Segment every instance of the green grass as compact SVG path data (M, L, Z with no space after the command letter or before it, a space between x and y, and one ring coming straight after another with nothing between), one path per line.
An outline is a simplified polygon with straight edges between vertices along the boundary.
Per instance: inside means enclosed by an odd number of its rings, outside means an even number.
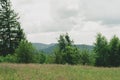
M86 66L78 66L80 65L75 66L67 65L54 65L50 64L52 65L45 64L41 65L42 64L13 64L5 63L1 63L0 66L0 80L120 80L120 68L101 68Z

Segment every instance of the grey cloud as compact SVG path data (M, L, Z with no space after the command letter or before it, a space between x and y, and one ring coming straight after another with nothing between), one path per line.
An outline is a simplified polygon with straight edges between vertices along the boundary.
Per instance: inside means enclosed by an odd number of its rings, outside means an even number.
M51 32L63 31L61 32L67 31L71 31L76 24L76 20L75 20L78 16L79 18L79 8L78 10L76 5L72 5L71 7L71 4L66 4L68 3L63 0L59 1L53 0L51 3L51 14L53 21L48 24L44 23L41 25L45 28L42 29L42 31ZM73 1L75 0L70 0ZM77 2L76 4L78 4Z
M47 41L50 43L56 41L56 37L55 36L67 31L69 33L70 31L72 36L76 43L92 43L93 39L95 38L96 32L101 32L105 35L109 37L111 37L111 35L116 34L120 37L119 30L120 32L120 0L11 0L13 4L14 9L20 14L20 21L22 25L22 28L24 28L25 32L31 36L27 36L30 41L46 42ZM112 24L112 28L107 26L111 26ZM53 38L50 38L54 36L54 40ZM52 33L54 34L50 34L51 33ZM82 36L82 40L81 38Z
M59 16L61 18L67 18L75 16L77 16L79 12L76 10L69 10L62 8L64 9L59 10L57 13L58 15L56 16Z
M110 18L106 18L104 19L104 18L100 20L104 22L102 23L110 26L115 25L120 25L120 17L119 19L115 18L117 19Z
M82 8L85 10L83 10L84 14L85 18L86 16L86 20L101 21L105 24L109 24L107 25L112 24L120 24L120 14L119 16L120 12L119 8L120 10L120 4L119 6L120 1L118 0L81 0L83 4Z
M60 26L60 28L56 27L53 27L54 29L58 31L63 29L64 30L71 30L75 25L79 25L80 22L78 21L69 21L71 16L72 17L75 19L85 17L84 21L94 21L96 22L101 21L104 26L104 24L107 25L111 26L115 25L119 25L120 23L120 14L119 16L120 12L119 10L120 6L119 5L120 1L118 0L109 0L111 1L107 0L76 0L76 1L80 2L75 4L74 3L72 4L71 2L71 5L69 4L70 5L66 4L70 1L66 1L62 0L60 1L55 1L54 3L55 5L52 4L53 8L52 6L52 14L54 15L53 18L57 24L57 26ZM74 8L74 6L76 6L77 4L79 8ZM73 8L70 8L70 9L67 7L71 6L72 5ZM65 22L61 22L59 22L63 20L64 21L65 18ZM71 27L69 27L65 26L67 25ZM82 15L82 17L79 16ZM70 0L73 1L74 1L74 0ZM65 27L67 28L64 28Z
M73 28L74 24L74 22L70 19L58 19L60 20L56 20L48 24L44 24L42 25L43 27L41 31L46 32L61 32L59 31L63 32L66 31L64 32L69 31Z
M120 1L118 0L43 0L45 1L41 0L11 0L13 1L15 5L15 9L17 9L20 13L22 15L21 17L21 21L23 25L23 26L27 33L33 33L46 32L69 31L73 29L76 25L81 27L81 25L82 21L78 19L82 19L82 17L85 17L84 21L93 21L97 22L98 21L102 21L103 24L110 25L115 25L120 24L120 10L119 12L120 7L119 5ZM27 29L28 27L32 29L29 30Z

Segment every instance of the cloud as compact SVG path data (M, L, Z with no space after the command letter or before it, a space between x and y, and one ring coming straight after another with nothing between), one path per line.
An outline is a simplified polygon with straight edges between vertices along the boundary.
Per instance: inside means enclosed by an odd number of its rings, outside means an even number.
M109 27L109 25L104 25L100 22L90 21L85 21L84 23L83 21L82 27L83 25L82 29L80 26L75 26L73 30L69 32L72 37L73 38L75 43L79 43L83 44L81 43L88 44L92 44L96 41L95 40L97 33L100 33L98 32L102 33L102 35L106 36L109 41L111 39L113 35L118 35L116 36L120 37L119 30L120 32L120 25L117 25L113 27Z
M118 0L82 0L83 6L82 8L84 8L83 13L84 11L84 16L85 16L87 20L100 21L101 21L105 24L120 24L120 14L119 16L120 12L119 10L120 8L120 4L119 6L120 1Z
M52 21L52 17L50 11L50 7L49 0L43 0L45 1L41 0L29 0L25 1L25 0L20 1L22 0L19 0L15 1L17 0L12 0L13 4L13 7L16 11L17 12L19 13L20 19L21 24L24 29L26 33L26 34L37 33L42 31L43 26L40 26L44 23L46 24L47 22Z
M115 34L120 37L119 30L120 32L120 10L119 12L120 4L119 6L120 1L118 0L11 0L14 8L16 12L18 12L21 18L20 19L21 25L27 35L28 39L29 40L33 42L40 42L49 43L58 41L56 39L61 33L65 33L68 32L76 43L79 43L92 44L95 39L96 33L100 32L108 38L108 39Z
M78 17L79 14L78 3L75 2L78 0L73 1L74 0L70 0L70 2L68 3L63 0L60 1L60 0L55 1L57 0L51 0L50 6L51 4L50 8L51 6L51 11L52 21L47 22L50 24L43 23L42 26L44 27L43 31L53 32L53 31L57 32L55 31L70 31L74 26L76 22L73 20L74 18ZM72 1L73 3L75 3L71 5Z
M21 23L24 28L26 33L46 32L59 31L68 31L72 30L72 29L75 25L79 25L81 22L82 19L86 21L101 21L103 25L104 24L109 25L107 24L114 25L118 25L120 20L120 18L119 13L120 15L119 6L119 0L110 0L112 1L104 0L99 0L101 1L95 0L68 0L70 1L62 0L42 0L12 0L13 4L14 4L13 7L20 13L21 19ZM34 28L28 31L27 29L28 27L32 28L33 26ZM78 18L81 19L80 22L78 19ZM37 30L34 29L36 28ZM78 21L76 21L77 19Z

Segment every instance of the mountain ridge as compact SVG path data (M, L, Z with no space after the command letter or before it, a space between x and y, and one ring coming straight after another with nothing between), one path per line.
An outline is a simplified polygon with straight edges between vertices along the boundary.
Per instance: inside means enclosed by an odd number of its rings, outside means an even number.
M52 53L57 46L57 43L46 44L42 43L32 43L32 44L37 50L42 51L46 53ZM93 50L94 45L93 47L93 45L79 44L74 44L80 49L84 49Z

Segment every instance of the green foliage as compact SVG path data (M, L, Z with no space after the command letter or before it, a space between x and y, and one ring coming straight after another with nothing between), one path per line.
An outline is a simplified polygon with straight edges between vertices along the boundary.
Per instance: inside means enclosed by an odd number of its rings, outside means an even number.
M46 55L46 59L45 63L48 64L54 64L55 62L55 55L51 54L47 54L49 55Z
M95 63L96 56L94 52L92 51L87 50L89 49L83 49L81 50L80 51L80 64L85 65L94 65Z
M78 64L80 56L79 57L79 52L76 46L73 45L73 41L71 40L70 39L69 35L67 34L63 35L60 35L58 42L58 47L55 52L55 62L58 64L67 64L65 63L72 64Z
M33 55L35 56L34 59L35 63L40 63L41 64L45 63L46 59L46 55L44 53L40 52L37 53Z
M66 48L66 46L72 46L73 45L73 41L69 39L71 38L69 37L68 33L64 34L66 35L62 34L64 35L60 35L58 42L58 47L60 52L63 52L61 51L65 52Z
M0 56L0 62L4 62L4 57L2 56Z
M107 41L105 37L100 34L98 34L94 49L95 52L97 56L96 59L96 66L106 66L113 67L111 66L117 67L115 66L120 66L120 41L118 37L114 36L113 37L110 41L109 44Z
M35 53L36 55L37 53L37 52L35 48L33 47L31 43L25 40L23 41L21 41L18 47L15 52L17 56L17 59L19 63L30 63L34 62Z
M87 65L90 64L90 54L88 50L87 49L83 49L85 50L82 50L80 54L81 56L81 62L83 65Z
M4 62L15 63L16 63L17 60L15 55L8 54L8 55L4 57Z
M21 42L16 50L16 53L15 54L17 55L17 59L18 61L16 62L21 63L38 63L42 64L45 63L46 59L46 55L42 52L38 51L33 47L31 43L25 40L23 41L21 41Z
M94 44L94 50L96 54L97 58L96 56L96 61L95 65L98 66L108 66L108 56L109 58L108 49L108 43L105 37L103 36L99 33L96 38L96 42Z
M11 4L10 0L0 0L0 55L5 56L8 54L13 54L15 50L18 46L21 40L25 38L24 36L23 29L22 31L19 21L18 23L19 16L18 18L18 14L15 13L14 10L11 9Z
M64 53L63 52L62 50L61 53L57 47L55 51L54 50L55 58L55 63L60 64L64 64L65 62L63 58Z
M90 63L88 64L94 66L96 61L96 53L93 52L95 51L89 51L89 57Z
M8 54L8 56L7 54L4 58L4 56L0 56L0 62L4 62L11 63L16 63L16 59L17 60L15 55Z
M39 54L40 58L40 60L39 60L41 64L45 63L46 60L46 56L43 54Z
M120 41L118 37L114 36L110 41L109 46L109 65L112 66L120 66Z
M66 62L64 63L73 64L78 64L80 59L80 57L79 50L75 47L71 46L67 46L66 49L65 55L64 53L63 56L63 60Z
M27 41L21 41L21 42L17 49L16 48L16 53L14 55L12 54L13 55L9 54L5 56L4 58L4 56L0 56L0 62L15 63L38 63L42 64L45 63L46 59L46 55L42 52L37 51L32 45L32 44Z

